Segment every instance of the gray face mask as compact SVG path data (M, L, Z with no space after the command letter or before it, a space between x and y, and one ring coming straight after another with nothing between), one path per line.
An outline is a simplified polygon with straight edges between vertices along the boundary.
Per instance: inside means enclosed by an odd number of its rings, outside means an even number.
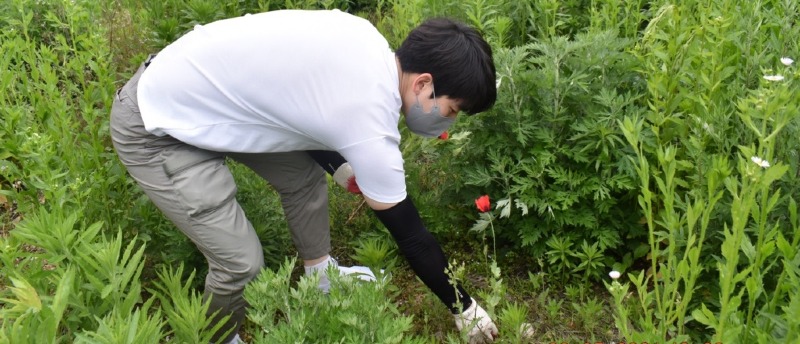
M456 118L449 118L442 116L438 104L435 99L435 91L433 92L434 100L434 104L430 112L424 112L418 97L415 104L411 106L405 116L405 121L408 128L414 133L421 136L430 138L439 136L451 126L454 122Z

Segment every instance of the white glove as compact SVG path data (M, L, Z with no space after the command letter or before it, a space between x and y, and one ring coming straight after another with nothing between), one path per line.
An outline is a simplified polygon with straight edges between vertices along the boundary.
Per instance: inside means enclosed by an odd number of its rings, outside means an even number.
M357 194L360 194L361 192L357 184L352 168L349 163L344 163L335 171L332 177L336 183L344 188L349 192Z
M485 310L477 304L475 300L471 299L472 303L468 309L462 313L454 315L457 328L460 332L465 327L472 326L468 333L469 337L469 343L473 344L492 343L498 335L499 331Z

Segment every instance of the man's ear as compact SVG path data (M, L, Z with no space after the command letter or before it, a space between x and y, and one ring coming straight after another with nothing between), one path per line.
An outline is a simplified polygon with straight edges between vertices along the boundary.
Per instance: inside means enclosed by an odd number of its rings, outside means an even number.
M421 73L415 77L413 84L413 90L416 95L419 95L424 87L428 84L432 82L432 75L429 73Z

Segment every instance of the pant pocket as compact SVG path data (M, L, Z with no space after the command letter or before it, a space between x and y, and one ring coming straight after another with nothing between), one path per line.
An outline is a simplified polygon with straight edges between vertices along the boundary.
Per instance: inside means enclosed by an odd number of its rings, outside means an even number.
M164 171L171 180L178 199L185 204L189 217L195 218L212 213L236 197L237 188L234 179L224 161L224 156L219 153L209 151L186 145L167 150L162 153Z

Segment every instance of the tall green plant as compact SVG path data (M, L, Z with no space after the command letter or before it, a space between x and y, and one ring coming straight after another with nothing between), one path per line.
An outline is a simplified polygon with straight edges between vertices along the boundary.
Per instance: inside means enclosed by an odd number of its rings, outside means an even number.
M213 315L207 316L210 300L204 301L200 293L192 288L192 283L195 272L191 272L188 278L183 277L183 264L179 264L177 270L170 267L163 267L158 275L158 280L151 291L160 302L164 314L171 329L171 335L180 343L209 343L214 335L225 323L230 316L219 317L216 324L212 326Z
M98 320L99 324L97 330L93 331L87 331L77 334L74 343L81 343L128 344L154 344L163 342L165 337L162 331L163 323L160 312L157 308L151 315L150 310L155 299L150 299L139 308L128 310L120 308L116 308L109 314Z
M774 221L769 215L782 207L781 190L774 187L775 182L784 176L789 168L774 155L778 134L792 121L797 119L798 105L791 89L794 79L785 83L759 90L739 103L740 117L758 136L758 145L740 148L742 156L738 167L741 180L737 183L731 182L725 185L733 197L731 210L732 224L724 230L724 240L721 247L723 260L717 264L720 274L720 308L718 314L712 314L704 304L702 312L692 313L699 321L715 330L715 339L723 341L739 338L756 338L766 335L778 339L798 337L800 333L775 333L764 329L773 329L779 321L771 320L786 317L785 310L778 309L776 301L792 298L782 286L771 293L766 286L775 284L774 273L781 269L777 281L783 280L795 272L792 268L785 272L781 267L792 263L798 247L790 248L784 235L797 235L796 218L796 204L791 199L789 211L792 215L789 230L782 229L782 223ZM742 257L746 263L742 265Z
M796 260L796 248L789 243L797 235L796 206L792 198L783 196L780 182L796 158L786 152L785 144L797 120L798 101L791 91L796 73L784 68L780 77L737 71L761 59L763 52L731 55L741 32L731 27L745 27L757 18L773 18L774 12L757 7L744 18L709 15L732 7L731 1L714 1L706 4L694 3L662 6L645 31L638 51L648 72L649 111L644 118L627 118L622 124L628 142L636 151L635 163L641 183L639 202L647 220L650 248L648 273L630 274L631 280L636 287L641 315L636 322L622 300L628 286L615 282L609 285L617 304L617 324L628 341L656 340L660 338L706 340L696 322L713 330L713 340L721 342L792 342L798 336L792 310L777 306L778 300L794 303L788 287L771 288L795 277L796 268L777 270ZM739 101L731 102L731 95L739 95ZM696 293L702 287L710 292ZM747 46L764 44L751 41Z
M609 288L616 297L618 311L617 325L625 339L632 341L656 341L664 337L678 342L689 339L684 328L698 279L705 267L701 259L701 254L711 219L716 212L715 206L722 196L722 183L731 173L727 160L721 157L715 161L715 167L708 176L708 189L692 193L683 200L676 191L678 186L683 183L676 174L677 166L683 162L676 160L676 149L672 147L659 148L655 171L652 167L642 149L643 120L634 121L628 118L621 124L628 142L635 148L637 155L635 162L642 187L639 202L645 216L650 247L649 270L629 275L638 293L641 314L637 319L631 319L621 300L628 287L614 286ZM636 330L628 325L630 321L635 321ZM657 204L660 199L664 204Z
M625 338L631 341L654 341L660 338L670 338L675 341L687 340L690 332L684 327L690 314L693 319L715 330L715 341L737 341L743 338L768 338L779 341L798 337L799 333L764 330L794 326L793 313L778 308L775 301L790 299L794 296L786 293L793 288L779 288L769 292L765 286L774 283L763 271L770 271L779 267L793 264L798 249L785 240L778 224L767 224L767 216L779 204L779 191L772 191L770 186L788 170L784 164L769 165L758 159L749 159L745 156L757 157L752 149L742 147L743 154L738 164L739 178L735 177L727 159L717 156L714 167L707 176L708 192L693 192L682 201L675 187L679 183L675 174L675 149L660 150L658 165L663 173L653 174L641 149L641 143L637 138L642 129L641 125L628 120L624 125L626 137L637 149L638 159L637 166L642 182L640 202L647 219L651 249L651 266L647 273L630 274L630 278L637 290L641 315L634 324L635 328L629 326L631 313L621 301L629 288L616 283L608 286L617 301L617 325ZM704 305L699 309L693 299L698 283L698 278L707 274L712 267L701 259L701 253L709 250L703 245L709 234L709 222L717 211L714 207L724 194L731 195L731 223L723 226L724 240L719 252L711 252L722 257L716 265L719 274L719 295L708 302L719 306L718 314ZM792 200L790 206L792 234L796 242L798 234L796 204ZM789 268L779 274L778 280L795 279L796 268ZM754 223L758 228L755 244L747 229ZM663 209L657 210L653 207L655 198L663 201ZM746 263L742 265L742 256L746 257ZM776 247L780 247L780 254L776 254ZM649 189L654 183L656 190ZM743 300L750 301L743 306Z

